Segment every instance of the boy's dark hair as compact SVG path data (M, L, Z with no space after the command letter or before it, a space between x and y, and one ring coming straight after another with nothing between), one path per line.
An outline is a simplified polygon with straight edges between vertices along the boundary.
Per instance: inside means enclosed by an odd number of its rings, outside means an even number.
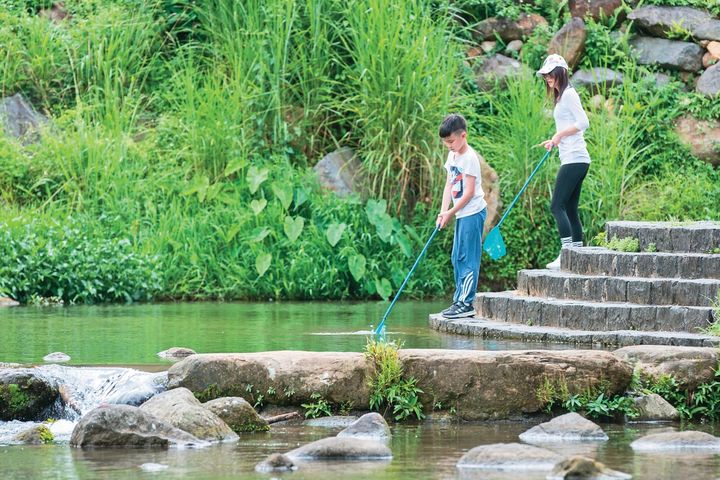
M446 138L455 133L463 132L467 132L467 124L465 119L462 115L458 114L448 114L443 120L439 128L439 136L442 138Z

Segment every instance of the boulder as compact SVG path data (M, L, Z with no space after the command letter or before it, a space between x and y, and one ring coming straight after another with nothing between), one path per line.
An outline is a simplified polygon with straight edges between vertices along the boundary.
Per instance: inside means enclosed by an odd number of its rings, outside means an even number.
M638 36L630 40L630 44L633 48L639 65L653 65L662 68L692 72L696 72L702 70L702 59L704 51L699 45L689 42L668 40L659 38Z
M720 93L720 63L716 63L705 70L698 79L696 87L696 91L710 97L717 97ZM715 157L718 158L718 153L715 149Z
M503 88L507 83L510 78L525 74L529 74L529 70L518 61L500 54L496 54L488 57L479 57L474 60L472 66L475 76L476 83L479 89L483 91L488 91L496 87Z
M53 438L53 435L46 425L36 425L17 434L13 437L13 441L26 444L38 445L52 442Z
M710 41L705 48L707 49L709 55L716 60L720 60L720 41Z
M612 17L617 9L622 6L623 2L622 0L570 0L568 5L572 16L581 18L590 17L597 20L603 17L608 18Z
M632 475L610 469L603 464L592 459L581 456L575 456L564 460L555 465L551 473L547 476L547 480L616 480L631 479Z
M720 20L716 19L707 11L689 7L647 6L635 10L628 15L628 19L633 21L634 26L641 31L656 37L667 37L670 32L680 27L688 31L697 39L720 40Z
M498 175L495 170L491 167L481 154L480 156L481 176L481 184L484 194L484 198L487 204L487 212L484 227L484 233L487 234L496 225L499 220L502 203L500 199L500 184Z
M385 445L377 441L366 439L346 437L345 438L329 437L302 446L287 453L286 456L292 460L298 459L307 460L390 460L392 457L392 451Z
M487 351L465 350L403 349L398 353L406 376L416 378L418 386L423 390L419 400L426 406L439 402L444 405L454 405L458 418L468 420L503 419L540 411L544 406L537 396L537 391L547 382L565 386L571 394L584 392L588 389L607 388L606 393L610 395L624 392L633 373L630 365L608 352L595 350L533 351Z
M473 33L474 37L480 41L485 40L494 40L498 37L504 42L509 42L513 40L520 40L530 35L539 25L547 25L547 21L541 16L537 14L533 14L521 13L517 20L501 17L491 17L481 21L475 27Z
M66 19L68 20L72 18L65 8L64 6L64 2L53 3L50 8L44 8L39 10L38 16L42 18L46 18L51 21L55 23L59 23Z
M460 469L507 470L518 471L549 471L564 458L558 453L543 448L517 443L501 443L474 447L463 455L456 466Z
M235 432L239 434L247 432L266 431L269 429L268 423L265 419L261 418L254 408L244 399L240 397L224 397L209 401L203 404L204 407L216 415L230 427Z
M157 353L157 357L164 358L174 360L182 359L191 355L195 355L196 353L195 351L189 348L181 347L171 347L171 348Z
M531 428L518 436L522 441L530 443L578 442L589 441L607 441L608 437L598 425L576 413L572 412L557 417L548 422L543 423Z
M13 368L0 370L0 421L18 420L29 421L33 420L40 421L45 419L58 398L59 394L57 387L48 380L39 375L37 370L33 368Z
M623 81L623 75L608 68L597 67L590 70L579 70L572 75L571 82L576 87L583 87L587 88L592 92L598 92L616 86L622 85Z
M354 416L326 416L328 417L323 417L307 419L302 422L303 425L321 428L347 428L358 420L358 417Z
M383 416L378 413L372 412L362 416L349 426L337 434L337 437L347 437L372 439L384 441L388 440L391 435L389 427Z
M711 55L710 52L707 52L703 55L702 60L702 67L706 69L713 65L717 63L718 59Z
M679 413L676 408L659 395L653 394L642 395L634 398L634 406L639 415L633 421L673 421L679 419Z
M190 434L173 426L161 419L137 407L126 405L111 405L94 409L83 417L73 430L70 441L70 445L76 447L122 447L135 448L158 447L166 448L171 445L199 445L204 443Z
M489 40L480 43L480 47L482 51L483 52L487 54L488 54L494 51L497 47L497 41Z
M699 120L689 115L686 115L677 119L676 123L675 130L681 142L685 144L695 156L705 161L714 165L720 165L720 121L714 120ZM720 68L717 68L718 80L718 88L720 88Z
M507 44L505 49L505 53L508 55L514 55L519 54L522 48L523 44L524 43L520 40L513 40Z
M285 455L276 453L271 455L266 459L255 466L255 471L262 473L283 472L296 470L297 468L291 459Z
M173 365L168 371L168 388L186 387L203 400L227 396L240 396L251 401L247 387L251 385L251 390L266 393L270 390L276 394L266 396L267 403L282 405L299 405L313 401L312 394L319 393L331 403L352 402L355 408L369 409L369 389L367 382L371 370L362 353L311 352L293 351L276 351L241 354L200 354L189 357Z
M707 433L696 431L684 431L682 432L666 432L647 435L631 443L631 448L636 451L647 452L683 451L688 450L715 452L720 452L720 438L714 436Z
M11 298L7 297L0 297L0 307L15 307L20 305L19 302L18 302Z
M630 363L641 369L643 376L647 379L652 380L664 375L669 375L675 378L681 388L693 390L700 384L710 382L715 379L715 370L718 364L718 350L710 347L686 347L651 345L639 345L620 348L612 353L617 357Z
M62 352L53 352L43 357L43 362L54 363L60 363L67 362L71 360L70 356Z
M341 197L345 197L360 190L360 178L359 174L362 166L360 161L354 151L347 147L343 147L327 155L316 164L313 168L317 175L321 185L325 188L334 191L337 196Z
M234 441L238 439L237 434L215 414L208 409L204 408L187 388L176 388L156 395L141 405L140 409L165 421L173 426L189 433L202 440L211 441Z
M587 34L584 21L580 18L574 17L567 23L554 35L549 44L548 49L548 54L559 54L564 57L570 69L573 70L578 65L584 51Z
M6 134L19 139L25 143L37 141L39 138L39 133L41 129L48 121L45 117L34 110L21 94L17 94L0 100L0 121Z

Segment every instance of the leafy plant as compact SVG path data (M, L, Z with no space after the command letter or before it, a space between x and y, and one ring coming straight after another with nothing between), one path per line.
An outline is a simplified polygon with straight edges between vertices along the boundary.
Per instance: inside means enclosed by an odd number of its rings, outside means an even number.
M633 237L619 238L615 236L604 246L609 249L624 252L640 252L640 247L638 239Z
M321 416L332 416L332 409L330 403L326 400L318 393L311 394L311 399L314 400L313 402L301 404L302 407L306 409L305 414L306 418L317 418Z

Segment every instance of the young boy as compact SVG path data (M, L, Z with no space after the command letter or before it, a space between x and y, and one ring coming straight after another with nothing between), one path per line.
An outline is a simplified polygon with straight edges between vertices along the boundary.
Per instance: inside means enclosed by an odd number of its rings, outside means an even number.
M475 316L473 301L476 294L482 249L482 237L487 208L481 184L481 175L479 158L476 152L467 144L467 125L463 116L456 114L450 114L443 120L438 133L449 151L447 159L444 166L447 172L447 181L444 188L440 212L435 223L442 229L448 224L451 218L456 217L453 246L451 259L454 270L456 288L451 306L440 313L444 318L458 318ZM451 199L453 204L450 209Z

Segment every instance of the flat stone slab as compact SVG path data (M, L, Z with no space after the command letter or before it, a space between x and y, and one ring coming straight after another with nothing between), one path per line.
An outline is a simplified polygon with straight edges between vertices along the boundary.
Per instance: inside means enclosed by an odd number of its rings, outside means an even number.
M524 471L551 471L556 464L563 460L562 456L555 452L542 448L519 443L502 443L477 446L464 454L455 466L460 469L470 469Z
M300 447L285 454L291 460L297 459L308 460L388 460L392 459L392 451L384 444L377 441L366 439L346 437L344 438L330 437L307 444Z
M605 302L633 303L643 305L668 305L712 307L720 291L720 279L698 279L652 278L593 275L582 275L569 272L553 270L522 270L518 272L517 290L521 295L574 300L591 300Z
M446 319L439 315L430 315L429 320L430 327L439 331L454 334L479 337L483 338L517 340L542 343L562 343L580 345L623 346L632 345L656 345L710 347L715 346L720 346L720 337L682 332L656 332L625 330L597 331L585 330L577 330L555 327L531 326L490 320L478 317L452 320Z
M668 348L663 346L647 345L639 345L621 348L613 352L615 355L641 369L643 374L652 378L657 378L663 375L669 375L675 378L679 385L685 388L694 389L702 383L710 382L715 380L715 370L720 359L718 348L688 347L678 347Z
M616 251L600 247L584 247L582 248L566 248L561 250L561 267L563 271L584 275L603 275L623 277L671 278L696 279L720 279L720 254L698 253L645 252L633 253Z
M581 330L594 330L598 331L625 330L686 332L696 333L713 322L713 307L662 305L643 305L626 302L609 302L599 303L592 301L560 299L545 297L530 297L522 295L516 291L482 293L477 295L475 305L479 316L492 320L505 321L518 324L560 327Z
M630 446L634 451L651 452L688 451L686 450L713 452L720 452L720 438L714 436L707 433L695 431L684 431L682 432L667 432L648 435L632 442Z
M303 420L302 424L308 426L326 428L347 428L358 420L358 417L354 416L331 416L327 417L323 417Z
M649 245L654 244L659 252L686 252L706 254L716 248L720 248L720 222L703 221L699 222L646 222L612 221L606 223L605 230L608 241L614 237L622 238L633 237L639 240L641 251L646 250Z
M535 426L523 433L519 435L520 440L530 443L582 442L608 441L609 437L604 432L600 426L576 413L572 412L567 414L556 417L549 421Z

